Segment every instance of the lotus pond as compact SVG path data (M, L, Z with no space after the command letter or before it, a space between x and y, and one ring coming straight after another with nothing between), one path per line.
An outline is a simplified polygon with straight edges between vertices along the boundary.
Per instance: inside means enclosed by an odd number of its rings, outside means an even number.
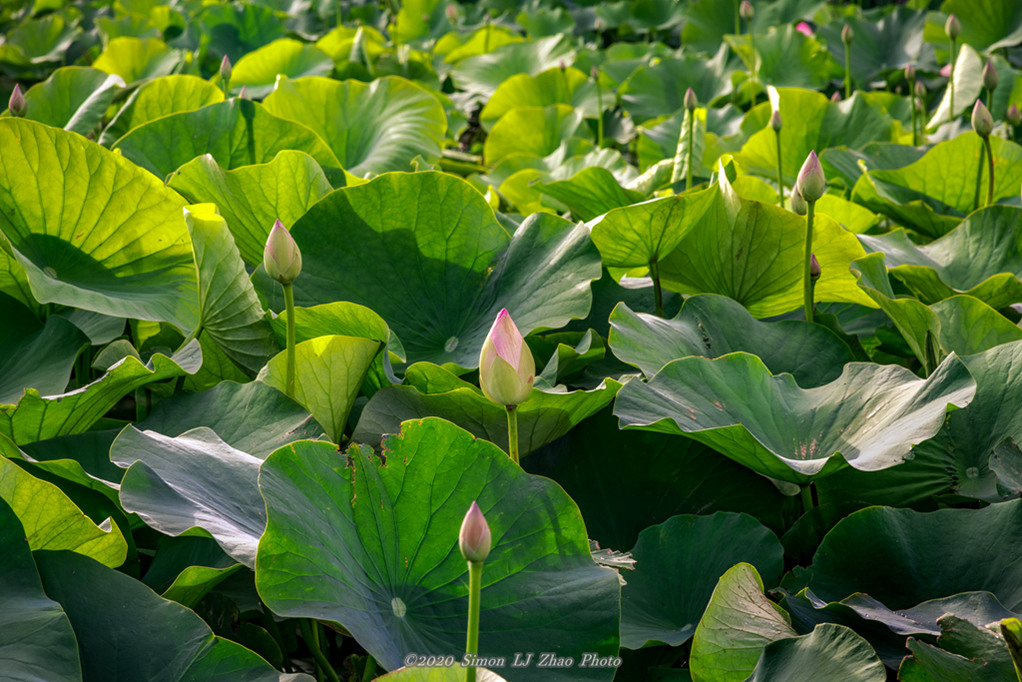
M774 1L413 0L9 1L0 4L0 94L8 104L0 128L0 679L54 682L180 680L591 680L1004 682L1022 677L1022 125L1022 4L1016 0Z

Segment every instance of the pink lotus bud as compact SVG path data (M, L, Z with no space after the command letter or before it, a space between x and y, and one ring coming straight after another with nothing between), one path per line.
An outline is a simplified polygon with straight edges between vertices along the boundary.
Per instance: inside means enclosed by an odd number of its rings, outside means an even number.
M987 90L995 90L998 85L998 74L996 69L991 61L988 61L984 66L982 73L982 77L983 87Z
M247 91L247 86L244 84L238 94L239 99L245 100L249 99Z
M686 92L684 99L684 105L687 110L691 112L695 110L698 104L697 98L692 88L690 86Z
M453 25L457 23L458 15L457 7L453 4L447 4L445 11L448 22Z
M826 181L825 176L815 151L811 151L800 171L796 184L796 188L806 202L814 202L823 196L826 191Z
M743 0L740 4L739 11L741 18L747 22L751 21L754 15L754 9L751 3L747 0Z
M274 224L268 237L264 251L264 268L270 277L284 284L291 284L302 271L302 259L300 251L293 238L281 222L277 220Z
M915 81L916 73L914 66L910 63L911 64L906 65L904 72L906 80L911 83Z
M952 71L952 64L948 63L943 66L940 71L941 76L950 78Z
M842 30L841 35L842 42L847 46L852 42L854 34L852 29L849 24L845 24Z
M927 90L925 86L921 81L917 81L914 86L915 90L916 97L920 99L925 98L927 94Z
M27 105L24 97L21 91L19 84L16 83L9 100L9 112L12 117L24 117L27 109Z
M810 267L810 276L811 280L817 280L821 275L821 268L817 259L815 253L811 254Z
M222 82L226 84L230 82L232 71L232 64L227 55L224 55L219 68L219 74Z
M774 131L779 133L782 128L782 120L778 109L773 109L769 122L771 127Z
M1009 124L1013 126L1019 126L1022 122L1022 112L1020 112L1017 106L1013 103L1008 108L1006 115L1006 119Z
M802 21L797 24L795 28L797 31L808 37L813 37L814 33L811 27L806 22Z
M532 389L535 375L535 363L530 350L506 309L501 309L483 345L480 355L479 379L481 389L487 398L498 405L511 406L520 404L528 399Z
M951 14L946 21L945 26L945 31L948 37L952 40L956 40L960 34L961 30L961 26L959 21L955 14Z
M808 211L808 207L797 187L793 189L790 200L791 208L794 213L801 216L805 216Z
M835 91L832 95L830 99L830 101L834 102L838 102L842 100L842 96L840 91Z
M973 110L971 120L974 130L983 138L989 137L993 129L994 123L991 114L981 100L977 100Z
M462 554L467 561L474 562L484 562L489 555L491 547L491 532L485 519L476 502L474 500L463 520L459 535L459 547Z

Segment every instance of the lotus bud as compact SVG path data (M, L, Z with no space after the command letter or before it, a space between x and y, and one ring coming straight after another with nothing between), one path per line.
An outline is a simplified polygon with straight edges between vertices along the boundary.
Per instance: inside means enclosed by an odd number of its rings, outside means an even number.
M846 45L850 45L853 39L853 30L849 24L845 24L841 32L841 38L842 42Z
M684 99L684 105L686 109L690 112L694 111L698 105L698 101L696 95L691 87L689 87L686 92Z
M821 275L821 268L817 259L815 253L811 254L810 267L810 276L811 280L817 280Z
M490 530L484 516L474 500L463 520L459 535L459 548L466 561L480 563L485 561L490 552L492 539Z
M506 309L502 309L498 315L486 338L481 351L479 375L480 387L487 398L498 405L513 406L526 401L531 393L535 375L535 363L529 348Z
M590 74L591 78L595 81L598 80L599 76L599 71L597 67L596 66L592 66L590 70Z
M773 130L778 133L782 130L782 120L778 109L773 109L770 119L770 125Z
M988 61L984 66L982 73L982 81L984 89L992 91L997 89L998 83L998 74L996 69L992 62Z
M222 82L226 84L230 82L232 71L232 64L227 55L223 56L219 69L219 73Z
M983 104L981 100L977 100L973 110L971 119L974 130L982 137L987 138L991 133L994 125L992 117L987 107Z
M895 94L900 96L902 93L902 85L900 84L896 86L895 87Z
M804 199L796 187L791 194L790 202L792 211L798 215L805 216L808 211L808 207Z
M1006 119L1009 124L1013 126L1019 126L1022 122L1022 112L1020 112L1017 106L1013 103L1008 108L1006 115Z
M914 87L915 91L916 97L920 99L924 99L927 94L927 90L925 86L921 81L917 81Z
M453 3L447 5L445 11L448 22L453 25L457 24L458 14L457 7Z
M249 99L247 91L247 86L244 84L238 94L238 99L245 100Z
M959 21L955 14L951 14L946 21L945 26L945 31L948 37L953 41L957 39L961 31L961 26Z
M289 232L278 219L273 225L265 246L263 263L266 271L269 276L285 285L290 284L298 277L302 269L302 260L300 250Z
M9 112L12 117L24 117L27 109L27 105L24 97L21 91L19 84L15 84L14 88L10 97L9 104Z
M826 181L824 173L815 151L811 151L800 171L796 184L796 188L806 202L814 202L823 196L826 190Z
M739 10L740 15L743 20L747 22L751 21L754 15L754 9L751 3L747 0L742 0Z
M830 99L830 101L834 102L838 102L842 100L842 97L840 91L835 91L832 95Z
M906 80L910 83L914 83L916 76L916 72L914 67L910 62L905 68L904 72Z
M808 37L813 37L814 34L812 29L809 24L804 21L800 21L795 27L796 31L797 31Z

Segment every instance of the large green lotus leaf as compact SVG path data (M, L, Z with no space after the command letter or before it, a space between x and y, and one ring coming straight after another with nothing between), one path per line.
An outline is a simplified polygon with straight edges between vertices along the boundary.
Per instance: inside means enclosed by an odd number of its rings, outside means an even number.
M962 29L959 39L961 43L968 44L983 52L992 54L996 49L1012 47L1022 42L1022 7L1011 0L990 0L980 3L974 3L967 0L946 0L941 6L941 12L954 13L959 17Z
M949 406L963 407L971 402L977 386L965 366L956 356L949 356L931 376L922 380L901 366L849 363L837 380L814 389L800 389L790 374L772 375L759 357L739 352L713 360L694 356L670 362L647 383L632 379L620 390L614 408L623 428L644 428L665 433L686 434L766 476L801 484L818 474L827 475L847 465L866 471L885 469L905 460L912 446L933 436L940 430Z
M67 386L74 362L81 350L89 343L88 339L74 324L59 316L48 317L43 325L29 310L13 299L0 294L0 315L5 321L5 328L0 331L0 404L14 403L23 396L25 388L33 388L43 395L62 393Z
M0 666L11 680L46 680L54 682L80 682L82 678L76 640L68 618L59 605L46 597L31 552L28 540L18 517L4 500L0 498L0 546L4 547L3 558L0 562Z
M918 161L899 169L870 171L857 181L853 193L853 200L927 235L935 237L947 233L958 224L961 218L975 209L977 195L980 202L985 202L988 182L987 161L983 160L983 179L977 188L977 172L980 162L981 137L969 131L934 146ZM1022 146L993 135L990 139L995 168L994 201L1017 196L1022 176ZM955 173L947 172L953 168Z
M586 421L584 428L574 429L560 439L536 451L522 462L526 471L556 480L580 507L590 537L604 547L621 550L634 546L642 530L679 514L711 514L717 511L741 512L751 515L779 534L785 529L784 514L793 505L798 506L797 498L783 496L773 484L763 477L693 440L645 431L619 429L611 410L605 409ZM633 465L622 467L622 453L633 453Z
M0 292L11 297L39 314L43 313L42 307L35 299L31 289L25 269L18 263L16 259L0 248Z
M584 129L588 134L588 128L583 128L583 113L564 104L554 104L544 107L531 106L514 107L492 126L484 144L484 158L487 165L493 166L512 154L521 154L544 157L555 152L565 139L578 136Z
M684 15L685 19L681 34L682 44L699 51L710 53L716 50L723 40L725 35L735 33L736 14L733 4L723 2L695 2L686 7ZM794 24L803 19L811 19L824 4L821 0L781 0L768 3L757 3L751 25L751 29L757 32L765 32L769 27L785 24ZM750 30L748 22L741 21L742 31Z
M110 146L130 130L161 117L177 113L192 111L224 100L223 92L216 84L193 75L175 74L152 80L138 89L121 108L100 137L100 143L105 146Z
M562 65L569 66L574 62L575 56L573 41L563 34L534 41L506 44L488 53L461 60L452 70L450 75L458 89L488 98L494 94L498 87L514 75L521 74L537 75L548 70Z
M84 679L117 681L142 680L236 680L240 682L310 682L313 678L304 674L280 674L255 653L229 640L214 636L208 626L190 609L161 597L133 578L105 567L90 559L67 552L36 552L34 558L47 596L60 603L71 623L78 641Z
M904 660L899 668L899 679L908 682L930 682L937 680L944 682L971 682L975 680L1007 680L1018 679L1019 669L1013 662L1004 636L998 631L997 622L973 623L949 613L939 619L941 632L937 640L937 647L915 638L907 639L906 646L914 655Z
M245 166L232 170L223 170L209 153L187 163L171 176L169 186L193 203L214 202L224 218L244 261L254 267L262 263L265 244L273 224L277 220L290 227L317 201L331 191L332 187L315 159L301 151L283 150L267 163Z
M56 485L35 477L16 464L14 460L22 458L16 446L4 436L0 435L0 499L6 502L20 520L30 549L66 549L90 556L112 567L121 566L127 555L127 542L119 529L109 517L97 525Z
M286 78L279 78L275 89L264 101L267 111L282 118L297 122L316 132L328 144L343 168L358 177L398 170L409 170L413 159L418 155L432 164L439 158L447 127L443 106L435 96L418 85L399 77L385 77L368 84L356 80L338 81L320 77L310 77L292 81Z
M319 336L295 345L295 376L294 397L296 402L306 408L324 429L328 437L336 443L342 442L349 414L372 362L383 345L383 341L341 335ZM282 392L286 391L286 364L287 350L271 359L260 373L259 379Z
M764 584L755 567L747 563L738 563L721 576L711 596L694 634L689 665L691 669L693 682L743 682L755 668L764 647L771 642L797 635L786 612L769 600L764 593Z
M805 160L811 151L821 152L832 147L845 146L851 149L859 149L871 142L888 141L892 134L892 119L878 112L863 97L856 94L850 99L833 102L821 93L810 90L790 88L777 88L777 107L784 123L781 130L782 170L785 187L792 187ZM753 111L764 120L754 127L748 115L742 127L750 136L735 158L747 171L775 181L777 170L777 151L776 134L767 124L772 104L763 103Z
M217 213L215 204L196 204L185 209L185 216L192 242L199 276L200 325L232 361L254 374L279 350L230 231L224 219Z
M886 668L868 642L850 629L841 625L824 623L807 635L778 640L767 644L748 682L767 682L773 680L787 680L793 682L814 682L821 679L840 680L850 682L885 682L887 678Z
M101 123L119 88L124 88L125 83L119 76L111 75L97 69L86 67L71 66L60 68L53 72L47 80L32 87L25 93L26 111L25 118L88 136Z
M16 66L27 67L31 65L62 60L66 51L73 41L82 31L75 26L68 24L64 17L56 13L37 18L24 18L16 23L10 30L5 32L5 41L0 47L0 61Z
M840 180L848 188L854 187L857 180L868 170L889 170L903 167L921 159L928 149L886 142L875 142L868 144L860 150L852 150L842 147L831 148L818 155L826 175L831 181Z
M953 296L930 306L940 322L939 340L942 347L947 351L963 356L982 352L999 345L1022 339L1022 330L984 302L969 296Z
M224 54L234 63L238 62L242 56L277 39L285 37L288 29L288 22L282 21L279 11L286 8L274 8L271 3L263 4L246 3L242 4L214 3L203 7L201 13L196 11L195 20L199 35L210 37L209 45L216 61Z
M462 179L434 172L383 175L364 185L337 190L316 203L291 231L303 254L303 273L294 283L295 304L303 306L346 300L373 308L401 339L410 361L454 362L464 367L476 367L483 342L499 310L507 307L523 335L539 328L557 328L588 313L591 300L589 282L600 277L600 260L585 228L551 215L534 215L524 221L511 239L478 191ZM272 308L283 309L279 286L263 274L255 279L260 293L274 296Z
M328 173L341 174L339 161L316 133L303 125L272 115L261 104L244 99L236 98L227 101L211 104L196 110L177 113L159 118L134 128L118 140L114 148L136 164L149 171L162 180L191 160L209 153L222 168L232 169L248 165L268 163L282 150L293 149L309 153Z
M328 76L335 66L331 57L314 45L287 38L282 38L242 56L233 67L230 82L230 91L236 95L244 86L249 96L256 99L262 99L272 92L279 76L293 79L308 76Z
M202 357L199 342L193 341L169 358L162 354L156 353L144 364L136 356L128 355L112 366L102 377L79 389L59 395L41 396L35 389L28 389L16 405L0 405L0 433L22 445L52 438L86 431L105 415L121 398L150 383L194 373L201 367Z
M855 512L842 520L827 534L814 556L812 565L795 579L826 601L838 601L855 592L865 592L894 610L907 608L928 600L971 591L992 592L1006 608L1017 613L1022 606L1022 500L1011 500L980 509L945 509L924 513L908 509L871 507Z
M826 44L835 62L843 66L845 57L845 46L841 39L841 32L845 24L849 25L854 33L850 53L852 80L864 86L877 77L903 68L911 62L918 68L923 56L923 28L926 23L926 13L915 11L902 7L897 7L881 16L868 19L848 15L837 21L818 27L818 35Z
M549 69L535 76L525 73L514 75L502 83L489 99L479 116L480 123L487 129L509 111L518 107L544 107L554 104L564 104L584 113L587 117L594 118L601 114L596 84L583 72L573 67ZM603 92L604 106L609 108L614 103L613 92Z
M954 112L951 111L951 100L950 87L946 88L939 103L925 128L934 129L971 110L975 101L983 93L982 74L985 59L970 46L959 43L958 52L951 78L954 83ZM941 37L946 41L946 35Z
M1008 206L991 206L974 213L948 234L926 245L916 246L902 229L877 237L862 235L859 240L872 252L884 252L890 274L903 282L925 303L930 304L958 294L965 294L981 300L994 308L1003 308L1022 299L1022 209Z
M809 325L793 320L766 323L755 320L741 304L722 296L701 295L688 298L676 316L670 320L643 313L635 313L624 303L618 304L610 315L611 328L609 342L614 353L620 359L641 369L648 379L672 360L693 355L714 358L737 351L758 353L772 374L791 373L800 386L815 387L832 381L840 375L842 366L853 360L851 351L833 332L819 325Z
M92 63L93 67L107 73L119 76L130 86L140 82L171 74L179 66L183 56L181 52L170 48L162 41L149 38L119 37L111 40L103 51Z
M687 110L681 109L671 116L660 116L637 128L639 137L636 150L640 169L645 171L665 159L673 159L677 152L679 139L683 135L687 125L686 118ZM700 121L704 130L704 152L702 156L698 157L699 163L707 169L711 170L719 155L715 151L737 151L744 139L741 135L739 126L744 112L730 104L720 108L700 109ZM705 150L707 145L711 148L709 154ZM724 143L720 138L730 138ZM695 171L698 175L698 166Z
M389 436L382 444L387 459L384 465L367 446L352 446L344 459L331 444L305 441L277 451L264 462L258 483L267 503L268 523L260 543L256 566L256 587L267 604L277 615L314 617L340 623L387 669L399 667L406 653L424 651L462 656L467 608L467 567L457 547L457 529L473 499L478 502L492 532L493 544L482 574L480 655L511 657L515 651L549 651L577 657L583 652L617 654L620 586L616 572L593 563L578 508L554 482L526 474L498 448L442 420L432 418L404 424L400 435ZM516 678L552 680L611 679L615 670L575 668L560 670L528 668Z
M276 449L296 440L316 438L323 432L310 414L279 391L258 381L241 384L227 381L219 384L213 389L199 393L179 393L158 403L146 419L138 423L139 428L174 437L199 426L208 427L230 446L263 459Z
M736 564L743 562L753 565L769 584L779 581L783 568L783 549L777 536L749 515L719 512L709 516L680 515L643 531L631 553L636 561L635 569L628 573L627 583L622 590L621 642L623 647L634 649L657 643L679 646L691 638L721 575Z
M733 68L727 68L727 56L725 51L720 51L714 59L708 61L700 55L688 54L681 57L663 59L654 64L639 66L619 88L618 93L622 107L637 124L665 115L671 114L684 106L684 98L688 88L692 88L700 102L705 104L731 92L731 83L729 75Z
M725 40L743 61L751 74L757 77L763 82L778 87L821 89L827 84L832 70L833 62L825 46L812 37L805 36L791 24L779 27L771 27L767 32L741 36L727 35Z
M195 528L208 532L232 558L250 567L254 566L256 546L265 526L265 511L256 485L261 459L230 446L207 427L196 427L175 438L129 426L116 439L110 449L110 460L127 469L121 482L120 499L125 510L137 514L151 527L167 535L176 536Z
M25 272L35 297L41 303L53 302L114 316L167 321L183 329L194 329L198 319L196 273L190 240L182 216L183 200L150 175L141 171L131 163L76 134L15 118L6 118L0 121L0 238Z
M484 396L478 387L462 380L446 369L427 363L416 363L407 369L404 385L383 388L373 396L362 412L352 437L352 441L376 445L384 434L399 432L402 421L430 416L442 417L506 450L508 442L507 413L505 407L494 403ZM519 442L522 456L564 435L579 423L610 404L621 384L609 379L590 391L541 390L533 388L527 401L518 406Z
M595 166L585 168L574 174L570 179L538 183L536 188L539 192L556 200L568 208L576 220L590 221L612 209L631 205L644 199L642 193L622 187L610 171L601 167Z

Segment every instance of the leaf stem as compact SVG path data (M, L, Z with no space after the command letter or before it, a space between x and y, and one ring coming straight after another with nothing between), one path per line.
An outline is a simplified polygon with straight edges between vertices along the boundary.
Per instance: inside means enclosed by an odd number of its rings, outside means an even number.
M686 160L686 193L691 188L693 171L692 168L693 158L694 136L695 110L685 112L688 119L688 134Z
M467 658L475 658L478 654L478 648L480 613L481 589L481 581L483 562L468 561L469 579L469 606L466 649ZM476 682L476 668L473 664L466 669L466 682Z
M777 169L778 191L778 199L779 205L782 209L784 206L784 189L782 169L782 153L780 131L775 131L777 154Z
M519 465L519 448L517 410L517 405L506 405L508 424L509 455L513 462Z
M813 321L813 286L811 274L812 240L815 201L807 201L806 225L803 276L804 300L804 304L806 321L812 323Z
M313 633L313 626L318 629L318 625L313 619L305 618L300 618L299 625L303 638L315 661L325 673L328 679L332 682L340 682L340 679L321 650L318 641L318 632Z
M658 265L657 259L654 257L649 263L651 277L654 285L655 301L655 312L658 317L664 318L663 303L663 297Z
M810 482L801 486L801 497L804 513L808 513L813 509L814 505L813 497L812 482Z
M986 202L986 206L993 204L994 185L995 177L994 161L992 153L992 149L989 136L983 138L984 142L984 146L987 158L989 174Z
M911 93L911 112L913 132L913 146L918 146L919 143L918 138L918 128L917 101L914 84L915 83L914 79L909 81L909 85Z
M950 107L949 112L949 122L953 120L955 115L954 100L955 91L954 82L954 76L956 57L956 43L955 39L951 39L951 53L950 60L951 70L949 80L949 103Z
M295 310L293 292L293 283L283 284L287 321L286 377L285 392L288 397L293 399L295 394L295 347L296 343L295 314Z
M602 87L599 81L598 73L595 77L598 105L597 128L597 148L601 148L602 146L604 135L603 112L603 98Z
M733 0L734 14L734 35L741 35L740 12L740 0Z
M851 75L850 43L845 43L845 49L844 56L845 68L844 89L845 99L851 98L851 90L852 86Z
M278 645L282 654L283 672L292 672L293 668L291 660L286 649L283 637L271 611L269 609L266 604L260 601L263 617L263 621L266 628Z
M978 210L980 199L980 188L982 183L984 160L986 152L986 145L980 147L980 156L977 167L976 183L974 195L973 210Z

